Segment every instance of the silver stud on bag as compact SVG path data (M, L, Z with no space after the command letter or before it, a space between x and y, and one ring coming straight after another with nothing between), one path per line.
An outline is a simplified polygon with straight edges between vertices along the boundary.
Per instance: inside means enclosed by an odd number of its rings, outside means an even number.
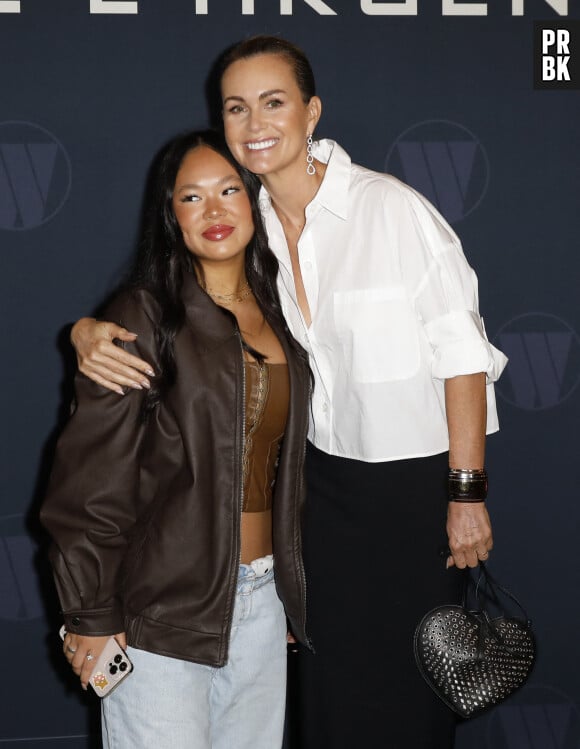
M312 135L308 133L307 140L307 158L306 156L307 166L306 171L308 175L312 176L316 173L316 169L313 163L314 159L313 154L313 142Z

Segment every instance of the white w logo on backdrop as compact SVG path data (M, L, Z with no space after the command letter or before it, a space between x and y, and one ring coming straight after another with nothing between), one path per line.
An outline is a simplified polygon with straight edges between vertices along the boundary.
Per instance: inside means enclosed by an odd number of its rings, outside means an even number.
M553 315L544 313L527 313L508 321L495 336L495 341L510 359L504 375L495 387L505 400L524 410L539 410L557 406L572 394L580 381L580 338L568 323Z
M463 126L443 120L421 122L409 128L399 136L391 148L385 162L385 169L403 180L430 200L450 223L458 221L474 210L481 201L487 188L489 173L487 156L478 138Z
M35 567L35 557L38 551L32 539L26 533L23 516L18 515L0 517L0 621L24 621L39 618L43 615L43 605L39 587L40 583Z
M509 736L511 741L510 745L522 749L564 749L574 716L571 706L563 704L549 704L545 705L533 705L505 706L500 709L498 718L505 736Z
M63 146L52 134L40 127L31 123L19 122L7 122L0 124L0 228L16 230L30 229L41 225L53 217L64 204L70 191L71 177L70 161Z
M475 158L476 144L468 141L426 142L407 141L398 143L397 147L407 182L412 185L420 185L422 193L451 221L461 218L464 214L464 209Z

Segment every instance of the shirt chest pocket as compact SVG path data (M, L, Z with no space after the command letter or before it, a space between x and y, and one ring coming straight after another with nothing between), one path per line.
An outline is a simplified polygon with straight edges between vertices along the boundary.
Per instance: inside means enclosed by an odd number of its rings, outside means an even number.
M345 365L355 381L362 383L377 383L408 379L418 372L420 365L420 349L418 331L418 321L411 305L405 295L403 287L392 287L334 292L334 312L336 328L345 356Z

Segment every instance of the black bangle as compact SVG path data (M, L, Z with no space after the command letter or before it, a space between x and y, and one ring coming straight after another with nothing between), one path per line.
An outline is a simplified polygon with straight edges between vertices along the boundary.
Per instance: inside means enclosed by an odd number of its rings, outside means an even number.
M488 478L485 469L449 469L448 481L449 501L460 502L482 502L486 500L488 489Z

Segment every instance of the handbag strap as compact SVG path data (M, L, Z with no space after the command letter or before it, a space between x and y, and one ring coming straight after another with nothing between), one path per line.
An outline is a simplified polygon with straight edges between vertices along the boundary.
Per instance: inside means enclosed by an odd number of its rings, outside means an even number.
M493 601L499 611L505 615L505 611L499 599L498 592L510 599L519 609L523 615L523 620L529 625L531 624L526 611L516 596L503 586L491 575L484 562L480 562L479 567L479 573L475 589L475 598L479 610L486 614L484 606L482 603L482 598L486 597Z
M485 608L485 599L490 600L498 610L499 615L505 617L505 609L499 600L499 592L510 599L519 609L523 615L523 624L530 629L531 623L524 608L516 597L493 577L483 562L479 562L479 574L475 583L468 568L465 569L464 585L462 599L462 605L463 609L478 617L485 627L481 628L479 634L478 653L483 656L485 639L485 630L489 631L508 653L513 651L507 644L495 624L494 619ZM473 585L476 606L475 610L468 607L469 588Z

